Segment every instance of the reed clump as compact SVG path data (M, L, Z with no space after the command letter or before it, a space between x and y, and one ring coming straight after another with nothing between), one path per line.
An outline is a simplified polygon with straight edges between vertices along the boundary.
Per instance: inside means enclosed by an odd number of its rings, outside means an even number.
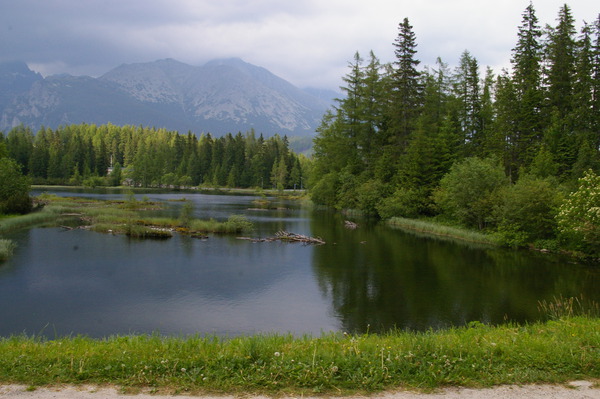
M556 320L578 316L591 317L600 318L600 304L592 300L588 300L582 295L578 297L570 297L566 298L562 296L554 297L549 301L543 300L538 302L538 310L552 320Z
M3 262L9 259L13 254L15 247L16 249L16 245L12 240L4 239L0 239L0 262Z
M25 215L5 217L0 220L0 233L5 233L23 228L30 227L50 222L56 220L59 215L54 208L44 209L44 210Z
M499 241L495 236L471 230L441 224L429 221L417 219L410 219L398 217L394 217L388 220L388 224L394 227L410 231L456 240L460 240L480 244L499 245Z

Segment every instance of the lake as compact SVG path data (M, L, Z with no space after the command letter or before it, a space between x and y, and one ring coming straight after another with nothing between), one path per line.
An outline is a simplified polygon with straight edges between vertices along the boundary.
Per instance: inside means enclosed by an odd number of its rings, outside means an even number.
M147 192L149 200L165 202L164 214L177 215L183 203L171 201L185 197L195 204L195 217L225 220L230 214L244 214L255 224L255 230L247 235L254 237L269 237L281 230L323 238L327 244L318 246L277 242L252 242L229 236L212 235L206 241L179 235L167 240L138 240L81 230L67 230L60 228L35 228L8 234L19 245L13 257L0 266L0 336L24 334L54 337L79 334L94 337L129 334L200 335L232 336L265 333L319 334L331 331L380 332L395 328L417 330L463 325L475 320L487 323L524 322L539 319L538 301L561 297L581 296L600 303L600 272L598 268L580 265L552 255L487 247L421 236L389 227L384 224L354 219L360 226L355 230L344 228L345 217L339 213L314 209L297 202L273 199L270 210L255 210L254 196ZM60 191L56 195L116 199L125 198L123 193L90 193L82 191Z

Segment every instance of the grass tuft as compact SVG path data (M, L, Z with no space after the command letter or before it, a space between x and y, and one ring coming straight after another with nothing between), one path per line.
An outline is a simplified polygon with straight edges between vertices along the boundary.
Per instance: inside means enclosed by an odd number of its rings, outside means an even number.
M592 300L587 300L582 296L565 298L561 296L557 297L554 297L552 301L538 301L538 310L552 320L556 320L578 316L593 317L600 318L600 305L596 302Z

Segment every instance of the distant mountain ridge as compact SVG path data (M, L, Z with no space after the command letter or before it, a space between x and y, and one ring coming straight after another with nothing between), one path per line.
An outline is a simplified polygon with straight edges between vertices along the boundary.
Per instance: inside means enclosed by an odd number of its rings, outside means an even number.
M83 76L55 75L44 78L29 69L26 64L17 62L0 64L0 132L21 124L37 129L41 126L52 127L74 123L83 123L154 126L185 132L190 130L197 134L207 132L217 136L253 129L268 136L273 134L307 136L314 132L335 94L328 96L321 91L303 91L265 69L245 62L238 58L211 61L202 66L193 66L171 59L165 59L147 63L125 64L115 68L98 78Z

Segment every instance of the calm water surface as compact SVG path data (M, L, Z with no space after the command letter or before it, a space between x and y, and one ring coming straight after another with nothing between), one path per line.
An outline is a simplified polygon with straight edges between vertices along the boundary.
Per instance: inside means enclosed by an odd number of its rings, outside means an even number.
M167 240L136 240L80 230L68 231L58 228L37 228L18 232L9 236L19 244L14 257L0 266L0 336L24 333L51 337L82 334L94 337L134 333L239 335L270 332L317 335L327 331L384 331L394 327L420 330L462 324L475 320L497 324L509 320L521 322L540 318L538 301L560 296L583 296L600 302L600 273L598 269L574 264L549 255L480 247L421 237L380 225L359 221L360 227L355 230L345 229L343 215L304 208L298 203L279 201L272 204L279 209L255 211L252 196L147 193L148 199L165 202L167 214L177 215L182 203L166 201L185 197L195 203L195 217L225 220L230 214L245 214L257 227L250 235L257 237L271 236L280 230L321 237L328 243L322 246L278 243L255 243L224 236L212 236L206 241L177 235ZM62 193L57 194L89 196L110 199L123 198L123 194Z

